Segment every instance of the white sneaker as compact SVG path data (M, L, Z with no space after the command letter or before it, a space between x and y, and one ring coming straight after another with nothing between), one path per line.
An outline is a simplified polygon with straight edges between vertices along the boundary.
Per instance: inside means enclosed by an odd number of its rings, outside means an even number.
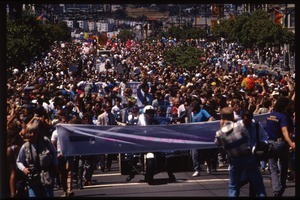
M199 171L195 171L192 176L195 177L200 176L200 172Z
M206 168L208 174L211 174L211 168L207 166L207 170Z

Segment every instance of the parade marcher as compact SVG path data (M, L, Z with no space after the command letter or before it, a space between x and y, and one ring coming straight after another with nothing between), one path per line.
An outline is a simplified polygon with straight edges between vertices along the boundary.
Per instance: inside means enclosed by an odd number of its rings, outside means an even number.
M182 40L165 39L155 45L145 40L136 41L136 46L132 48L124 47L119 39L111 39L104 48L110 49L125 60L128 70L121 74L116 71L117 66L112 62L108 70L104 69L104 65L98 68L97 72L94 72L97 56L93 49L89 50L89 41L85 39L75 42L69 42L57 42L46 52L42 52L46 57L42 56L40 60L35 59L30 63L18 67L12 66L7 67L7 100L20 106L21 112L17 114L24 129L21 131L22 137L25 133L25 126L35 113L39 116L44 113L42 109L37 109L38 107L51 108L48 114L53 119L71 111L72 107L74 112L82 118L83 114L95 106L95 116L99 116L102 111L102 100L96 108L92 95L98 93L98 98L105 99L105 96L111 97L110 91L117 87L117 81L127 83L118 87L124 90L124 96L120 95L122 100L122 105L127 104L124 108L124 116L121 122L128 123L128 115L133 105L143 106L148 105L156 106L158 102L150 100L159 90L164 98L164 105L169 105L169 99L179 97L181 102L183 97L193 98L186 94L192 94L203 99L202 94L198 91L207 92L207 100L216 100L212 109L203 108L216 119L220 119L219 112L226 105L227 100L232 100L231 106L236 110L237 118L241 114L239 110L244 110L250 97L257 97L258 92L246 92L240 89L243 78L254 73L264 78L265 82L262 95L268 100L276 101L280 95L287 93L289 98L294 99L295 95L294 85L295 79L295 73L287 80L282 69L280 69L282 77L274 78L276 74L267 72L268 67L259 66L257 71L254 71L254 62L255 57L244 52L240 44L224 40L222 44L223 48L218 48L218 42L212 41L201 41L197 47L204 50L204 62L198 67L181 70L182 66L177 66L169 63L164 56L164 50L183 45ZM185 104L187 122L191 123L191 100ZM42 119L45 129L51 130L46 116ZM242 72L237 70L237 59L246 70ZM227 163L227 157L224 153L220 164ZM225 55L221 63L216 63L219 55ZM252 102L256 104L255 108L260 108L257 104L262 102L256 100ZM231 69L226 70L226 64L229 60ZM236 97L236 92L243 94L241 99ZM188 41L184 41L185 45L196 45ZM136 118L139 113L135 114L133 124L137 123ZM259 58L265 56L265 52L260 52ZM144 87L145 91L138 87L138 82ZM43 132L41 133L49 136L52 132ZM49 107L45 105L51 96ZM106 56L103 61L103 65L108 58ZM173 82L180 82L180 87ZM71 100L75 105L69 106ZM97 84L92 83L95 77ZM271 104L270 111L275 104ZM77 71L70 72L76 68ZM91 84L86 88L86 84ZM296 150L291 147L291 151ZM178 89L183 87L185 90ZM114 87L105 87L109 85ZM176 94L180 91L180 95ZM216 110L216 114L212 110Z
M137 124L139 126L157 125L160 123L154 118L155 112L154 106L148 105L143 108L143 114L139 115L139 120ZM170 170L168 166L167 167L167 171L169 178L169 180L173 182L176 181L176 178L172 171ZM147 182L151 184L154 181L152 180L146 180ZM160 154L160 152L155 152L154 155L155 157L155 154ZM153 179L153 177L150 178Z
M23 144L23 140L19 134L20 130L20 125L19 119L16 118L17 114L14 108L13 110L12 108L11 119L8 119L7 124L7 156L9 167L9 174L10 172L9 180L10 196L11 198L16 197L22 197L22 188L18 188L17 186L20 180L19 179L23 177L21 176L20 175L19 170L16 165L16 161L20 148Z
M83 161L83 174L77 174L82 177L83 176L85 180L84 181L84 186L87 186L92 184L92 176L97 166L97 155L84 155L83 157L82 155ZM93 115L89 112L87 112L83 114L82 120L82 124L85 124L94 125L93 122Z
M108 99L103 106L105 112L104 112L98 116L97 121L97 125L103 125L101 126L112 125L116 125L121 124L121 122L117 122L115 116L111 111L112 107L112 104ZM112 160L114 155L112 154L102 154L104 155L100 155L100 166L102 171L104 172L106 167L106 171L110 171L111 170Z
M212 159L210 154L211 153L207 152L211 150L193 149L192 148L192 153L193 167L195 171L192 176L195 177L200 175L201 167L201 163L200 158L201 154L202 154L205 161L206 161L207 167L207 173L211 174L211 159ZM196 103L195 103L193 107L192 122L198 122L209 121L213 121L214 119L206 110L201 108L200 101L202 100L200 100Z
M148 105L152 105L152 103L154 99L154 97L152 93L150 93L150 88L147 82L144 82L140 84L137 89L137 104L138 106L142 106L143 104Z
M74 163L74 158L73 156L69 156L67 157L62 155L60 144L58 138L58 134L57 129L55 129L52 134L51 139L52 145L56 148L59 165L59 174L57 178L59 179L59 182L63 189L64 193L61 197L72 197L74 196L73 187L72 170ZM66 121L65 117L61 117L56 121L54 121L54 126L55 126L59 123L66 123Z
M30 197L49 198L53 197L54 176L58 171L58 163L57 154L55 149L47 137L42 136L38 127L38 122L35 122L40 119L37 116L33 122L26 125L26 132L25 137L29 140L23 144L19 152L17 160L17 166L24 174L28 176L28 196Z
M273 194L276 198L282 196L284 192L286 187L286 183L288 172L289 149L294 150L295 148L295 142L291 139L289 131L288 115L284 112L286 108L289 104L289 99L285 97L280 97L282 98L277 99L275 104L271 113L267 115L266 120L266 131L269 137L269 141L273 146L274 155L269 159L269 163L271 179L272 184Z
M243 124L235 122L233 110L231 107L224 107L221 111L220 129L216 133L215 143L220 146L223 146L229 157L230 161L229 178L229 186L228 197L238 197L240 194L240 185L242 178L244 172L247 172L250 182L252 182L255 188L256 195L260 197L265 197L266 195L265 187L264 187L261 174L258 168L257 162L254 156L251 151L248 140L248 132Z
M241 123L242 123L248 132L248 141L251 151L253 152L257 142L257 133L258 135L258 141L266 143L268 143L268 136L262 125L259 121L255 121L253 118L253 114L251 111L247 110L246 110L242 113L241 118L242 119L238 121ZM244 171L242 177L241 183L241 187L248 182L249 179L247 171ZM250 192L249 196L255 196L255 192L253 189L254 187L252 182L250 182ZM256 161L259 163L259 160ZM258 130L258 134L257 132Z

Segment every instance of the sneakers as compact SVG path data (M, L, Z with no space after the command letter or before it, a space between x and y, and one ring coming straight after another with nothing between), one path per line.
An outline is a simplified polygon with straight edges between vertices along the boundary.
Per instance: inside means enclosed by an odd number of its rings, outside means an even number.
M198 170L194 172L192 176L195 177L200 176L200 170L199 172Z
M207 170L206 168L208 174L211 174L211 168L207 166Z
M169 176L169 181L172 182L176 182L176 176L175 178L174 174L173 174Z
M87 179L84 183L84 186L87 186L92 185L92 182L88 180Z
M64 192L64 194L60 196L63 197L74 197L74 195L75 195L73 191L69 192L68 194L68 192Z
M68 197L74 197L75 193L72 191L68 193Z

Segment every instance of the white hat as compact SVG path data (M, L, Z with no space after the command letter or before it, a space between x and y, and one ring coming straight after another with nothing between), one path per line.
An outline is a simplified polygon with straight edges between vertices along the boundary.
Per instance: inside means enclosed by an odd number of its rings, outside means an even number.
M144 113L146 113L146 111L151 110L155 111L153 110L155 110L153 106L149 105L148 105L144 107L143 112Z

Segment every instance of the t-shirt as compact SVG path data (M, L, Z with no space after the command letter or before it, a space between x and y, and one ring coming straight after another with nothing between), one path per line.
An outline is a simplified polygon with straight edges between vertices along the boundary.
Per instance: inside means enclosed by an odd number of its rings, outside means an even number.
M285 126L287 127L288 126L288 122L287 117L285 114L278 112L271 112L271 113L267 115L266 120L266 131L270 140L275 140L278 138L283 138L283 136L281 128Z

